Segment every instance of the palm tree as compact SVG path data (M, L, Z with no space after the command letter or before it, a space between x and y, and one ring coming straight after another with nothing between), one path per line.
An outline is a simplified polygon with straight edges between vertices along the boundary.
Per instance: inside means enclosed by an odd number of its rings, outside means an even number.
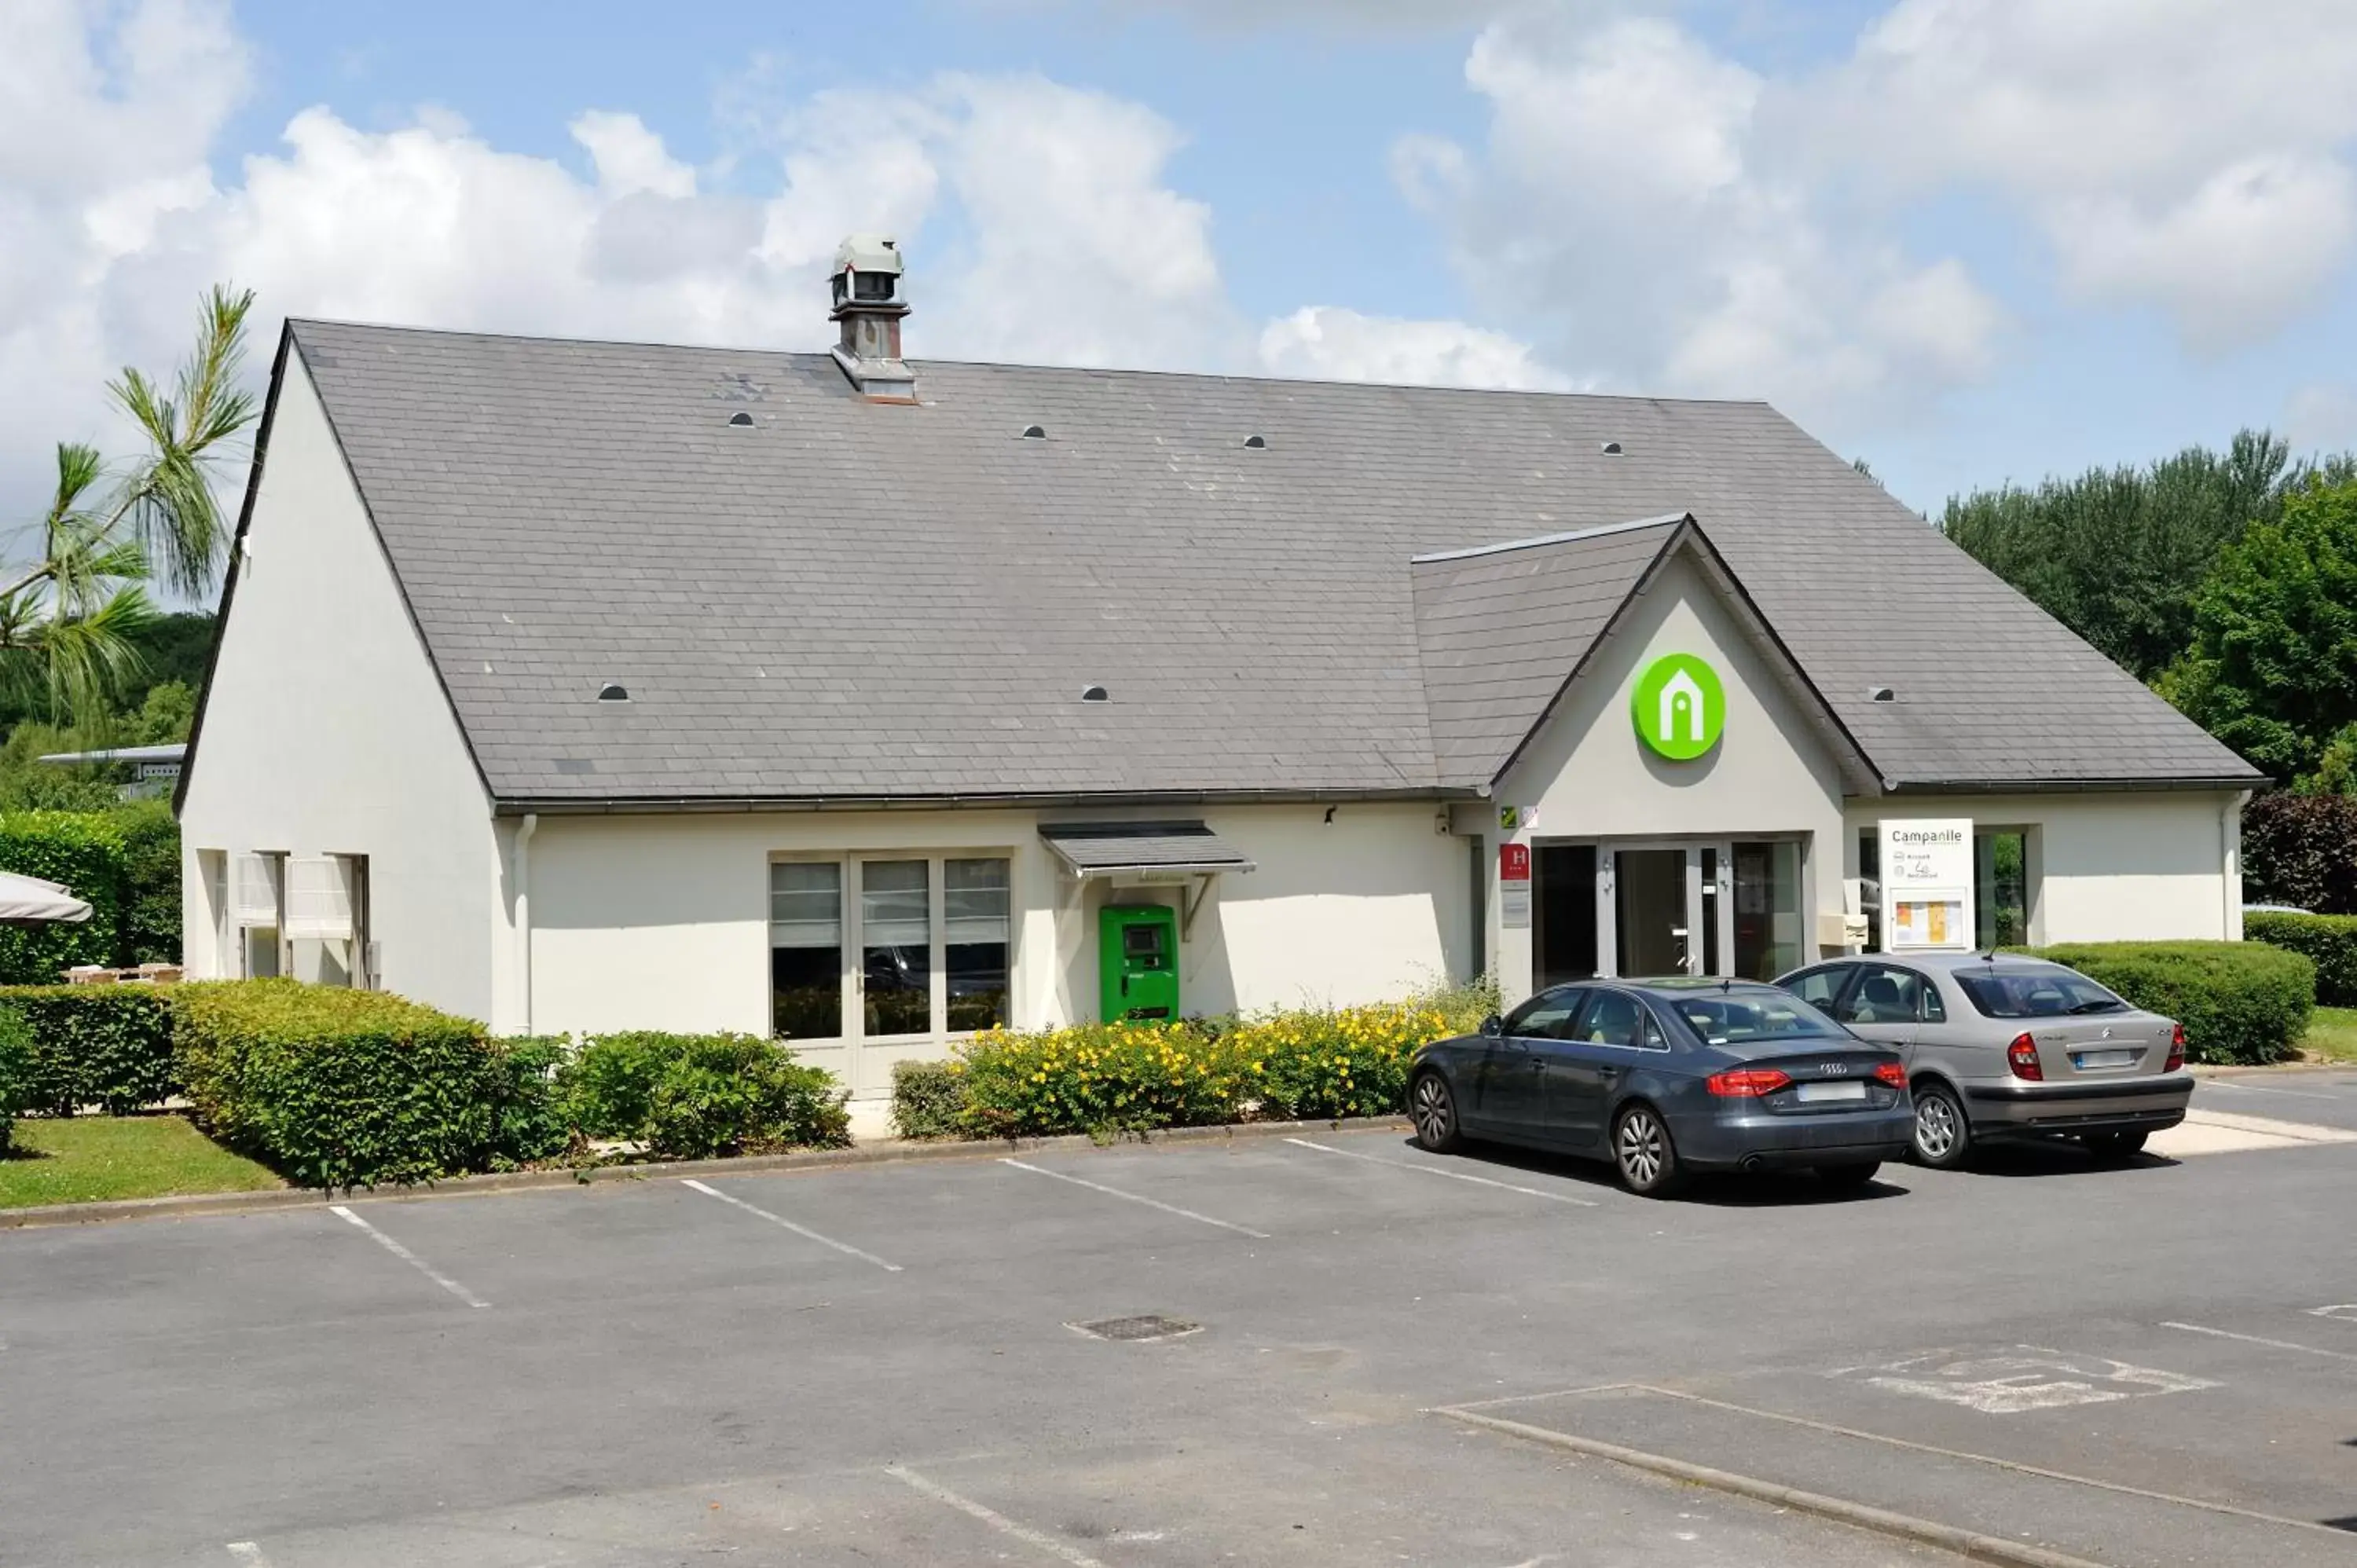
M40 523L38 558L0 575L0 680L26 692L45 690L52 717L102 715L141 662L132 638L156 617L145 585L159 579L169 591L192 597L214 586L230 542L212 487L218 470L242 456L242 435L257 413L253 397L236 384L244 349L243 330L254 295L216 285L203 304L196 349L178 371L169 396L135 369L107 385L111 399L139 425L147 449L110 484L106 464L94 446L60 443L54 499Z

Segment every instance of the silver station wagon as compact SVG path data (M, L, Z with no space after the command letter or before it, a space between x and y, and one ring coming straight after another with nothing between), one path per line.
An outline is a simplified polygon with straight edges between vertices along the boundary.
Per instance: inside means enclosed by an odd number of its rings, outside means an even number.
M2141 1150L2149 1133L2181 1122L2195 1082L2183 1068L2183 1028L2169 1018L2136 1009L2090 978L2060 964L2001 954L1876 955L1812 965L1777 982L1866 1039L1898 1049L1907 1066L1916 1116L1910 1155L1925 1166L1953 1168L1980 1143L2032 1136L2072 1136L2104 1157L2125 1158Z

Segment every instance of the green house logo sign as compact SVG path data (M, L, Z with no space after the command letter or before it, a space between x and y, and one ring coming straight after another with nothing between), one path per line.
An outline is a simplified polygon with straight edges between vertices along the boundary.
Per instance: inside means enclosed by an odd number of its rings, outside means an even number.
M1665 758L1684 761L1704 757L1719 741L1725 719L1725 697L1720 679L1707 663L1695 655L1680 653L1664 656L1645 668L1638 680L1632 699L1632 715L1637 732L1650 748Z

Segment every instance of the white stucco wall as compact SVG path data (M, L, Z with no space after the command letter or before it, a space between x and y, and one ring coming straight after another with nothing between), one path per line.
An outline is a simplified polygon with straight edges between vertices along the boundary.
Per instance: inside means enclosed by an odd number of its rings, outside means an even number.
M182 805L185 951L193 976L222 976L235 962L216 940L218 916L199 851L368 855L372 927L383 987L474 1018L493 1016L492 961L498 869L489 803L307 373L290 355L279 392L264 468L246 536L251 554L241 561Z
M1978 830L2025 832L2028 836L2031 942L2241 939L2240 792L2196 791L2107 792L2032 796L1903 796L1852 802L1844 855L1846 875L1857 875L1857 833L1886 819L1971 818Z
M1174 903L1177 889L1082 887L1068 878L1039 836L1036 811L898 811L694 815L543 816L529 844L533 1029L579 1034L630 1027L765 1031L770 1027L769 864L777 856L956 852L1010 856L1014 927L1009 1004L1017 1026L1036 1026L1092 1016L1098 1001L1096 911L1107 901ZM1269 806L1206 811L1202 818L1256 863L1254 873L1226 875L1180 948L1182 1005L1191 1013L1385 999L1469 971L1472 939L1468 843L1437 830L1440 809L1428 803L1337 806ZM939 1052L934 1043L809 1052L868 1096L888 1091L891 1059ZM1049 821L1108 815L1058 811Z
M1813 935L1813 910L1841 908L1839 885L1818 870L1843 825L1843 783L1839 768L1731 610L1689 557L1670 563L1601 647L1562 704L1496 789L1499 803L1537 809L1535 825L1512 836L1524 843L1556 840L1796 838L1803 840L1802 894L1805 944ZM1726 695L1726 717L1720 743L1703 758L1679 763L1658 757L1636 734L1629 705L1638 677L1654 660L1677 651L1701 656L1720 675ZM1533 930L1501 927L1493 893L1489 918L1501 985L1510 1002L1528 993L1531 979ZM1486 812L1491 881L1495 880L1496 811Z

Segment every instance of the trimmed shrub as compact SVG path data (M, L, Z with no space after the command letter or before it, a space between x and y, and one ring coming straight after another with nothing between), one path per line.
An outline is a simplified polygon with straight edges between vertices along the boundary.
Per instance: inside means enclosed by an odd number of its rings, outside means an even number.
M2253 799L2244 809L2242 841L2245 897L2254 902L2287 904L2321 914L2357 915L2357 796L2278 793Z
M171 993L175 1046L197 1120L222 1142L253 1156L300 1185L328 1188L423 1182L486 1166L494 1144L495 1114L506 1074L481 1026L388 994L274 980L181 984Z
M2210 1063L2263 1064L2294 1057L2315 1004L2317 971L2309 959L2257 941L2179 941L2069 944L2034 950L2037 955L2080 971L2140 1008L2170 1016L2186 1029L2189 1059Z
M13 1009L0 1005L0 1157L5 1157L13 1150L14 1117L27 1106L32 1060L32 1033L23 1017Z
M489 1165L494 1170L511 1170L551 1160L565 1153L575 1143L559 1080L573 1054L570 1036L517 1036L493 1040L495 1102L492 1107Z
M180 1091L171 1037L170 989L144 985L48 985L0 989L0 1000L24 1016L32 1035L29 1097L25 1109L67 1117L86 1105L101 1105L109 1114L123 1115L158 1104Z
M31 811L0 815L0 869L62 884L92 906L92 918L86 923L0 929L0 984L47 984L58 982L66 969L79 964L113 964L120 940L122 894L125 884L125 849L121 831L110 814Z
M903 1060L894 1063L891 1118L896 1133L904 1139L921 1140L953 1138L964 1135L967 1103L963 1078L953 1062Z
M835 1147L848 1144L848 1113L830 1073L798 1062L791 1050L770 1040L745 1034L680 1035L657 1032L630 1032L593 1037L559 1074L558 1090L572 1128L582 1137L643 1141L651 1154L667 1158L701 1158L797 1147Z
M2244 916L2245 939L2304 955L2317 966L2316 1000L2319 1004L2337 1007L2357 1007L2357 916L2253 914Z
M1390 1114L1405 1106L1406 1066L1417 1047L1456 1032L1445 1013L1417 1001L1323 1012L1292 1011L1239 1026L1229 1041L1248 1060L1247 1069L1265 1119L1317 1120Z
M113 962L123 967L149 962L180 962L182 956L181 924L183 918L181 840L178 824L167 802L160 800L130 801L107 815L123 845L123 886Z

